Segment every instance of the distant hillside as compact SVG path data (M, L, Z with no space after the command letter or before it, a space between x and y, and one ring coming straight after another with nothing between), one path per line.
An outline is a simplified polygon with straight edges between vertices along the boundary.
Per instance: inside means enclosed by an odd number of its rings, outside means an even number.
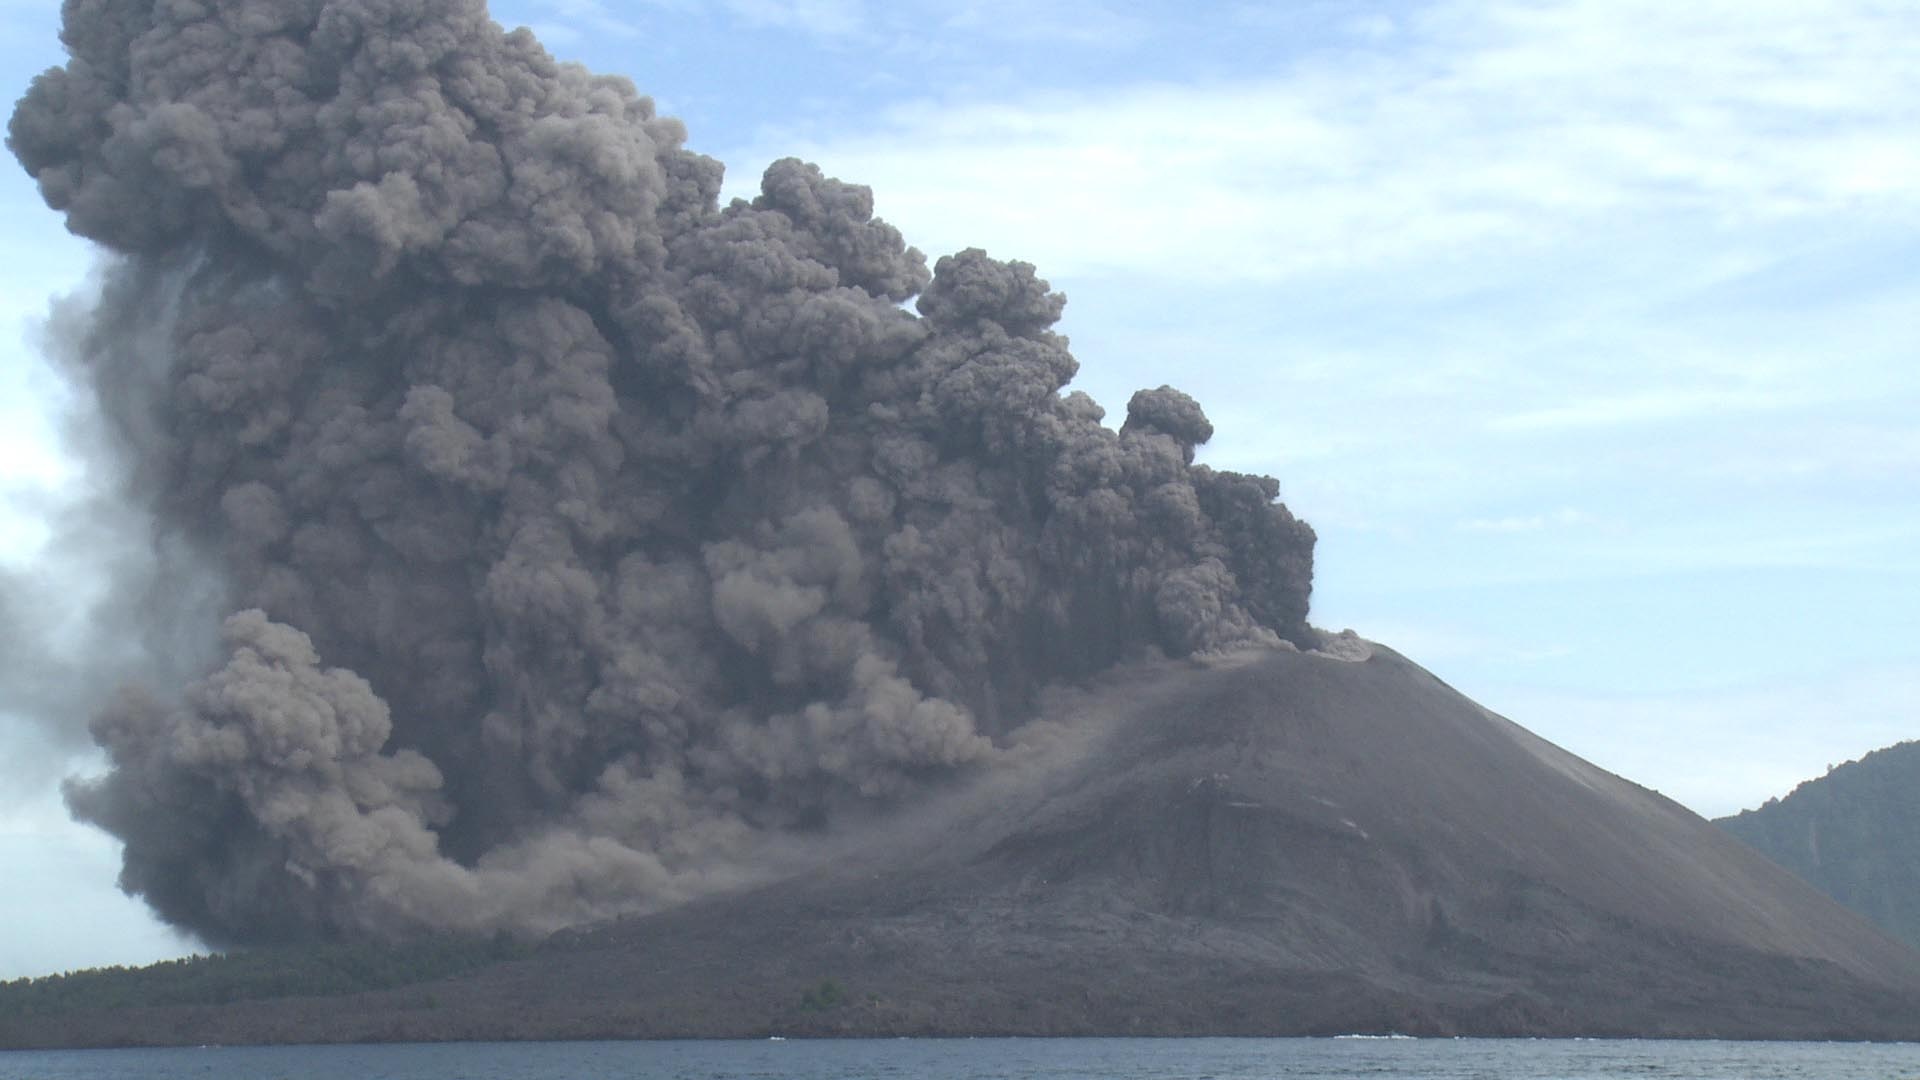
M1832 769L1825 777L1802 783L1790 795L1717 822L1746 842L1900 938L1920 947L1920 742L1910 740Z
M532 949L507 937L473 938L447 935L398 944L371 942L318 943L176 959L139 968L111 967L0 982L0 1015L27 1017L73 1012L167 1007L227 1005L243 1001L336 996L391 989L454 976L484 966L529 955Z

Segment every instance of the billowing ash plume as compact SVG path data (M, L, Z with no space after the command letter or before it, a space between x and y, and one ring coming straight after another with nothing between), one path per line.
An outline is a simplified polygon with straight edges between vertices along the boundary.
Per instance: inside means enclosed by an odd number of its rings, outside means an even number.
M963 250L933 267L873 214L870 193L791 159L770 166L756 200L717 206L722 172L626 82L554 62L526 31L501 32L478 0L66 0L67 65L39 76L11 119L10 147L73 229L118 255L71 365L112 430L156 542L199 552L217 566L227 600L219 657L187 686L130 686L91 721L112 773L68 792L74 810L127 842L122 883L168 919L219 942L429 929L543 928L674 902L725 877L726 856L991 761L1047 682L1087 676L1150 646L1180 656L1249 640L1305 640L1313 533L1278 504L1276 482L1192 464L1212 429L1196 402L1170 387L1138 393L1118 434L1084 393L1063 394L1077 364L1052 326L1065 303L1026 265Z

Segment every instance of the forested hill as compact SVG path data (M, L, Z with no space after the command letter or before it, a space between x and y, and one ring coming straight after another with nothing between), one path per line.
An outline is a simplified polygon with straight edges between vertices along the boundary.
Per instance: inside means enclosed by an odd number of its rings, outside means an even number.
M444 978L531 952L531 947L505 936L476 938L447 935L398 944L379 942L319 943L188 957L136 968L110 967L0 983L0 1014L21 1017L85 1011L219 1005L258 1000L336 996L395 988Z
M1920 741L1909 740L1832 769L1826 776L1800 784L1791 794L1718 822L1730 832L1898 937L1920 947Z

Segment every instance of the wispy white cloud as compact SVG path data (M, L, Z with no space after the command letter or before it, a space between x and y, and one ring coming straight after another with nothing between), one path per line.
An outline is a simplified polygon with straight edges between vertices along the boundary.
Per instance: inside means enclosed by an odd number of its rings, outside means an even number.
M1150 39L1156 31L1153 23L1123 7L1098 0L1062 0L1038 5L1024 0L969 0L969 2L932 5L927 13L945 32L975 34L990 38L1028 43L1049 42L1096 48L1124 48Z
M642 32L641 22L627 11L617 12L601 0L520 0L515 6L503 6L496 16L508 23L524 22L547 47L573 47L593 38L627 40L639 37ZM640 6L651 8L680 6L679 0L649 0Z
M1704 573L1743 570L1845 570L1901 575L1920 574L1920 514L1896 511L1865 525L1838 521L1714 523L1710 518L1693 520L1688 527L1647 529L1634 538L1609 537L1606 543L1583 547L1578 554L1589 572L1602 574L1628 572L1644 574Z
M1124 49L1151 39L1154 23L1125 6L1100 0L1064 0L1040 5L1016 0L961 0L939 3L916 0L888 3L871 0L718 0L709 7L741 27L795 31L830 42L854 40L877 47L893 56L944 55L948 38L1016 42L1024 46L1046 44L1093 50ZM653 3L687 7L687 0L649 0Z
M1549 407L1528 409L1496 416L1487 425L1490 430L1535 432L1622 426L1663 422L1701 417L1805 407L1806 400L1784 392L1748 389L1677 388L1648 390L1629 394L1588 397Z
M1489 517L1470 518L1459 523L1458 528L1462 531L1475 533L1508 534L1536 533L1552 529L1559 529L1590 524L1594 519L1593 515L1573 508L1561 508L1550 512Z
M749 26L797 30L819 36L833 38L852 36L872 28L864 6L859 0L724 0L723 6L736 20Z
M872 182L883 192L883 211L944 243L982 237L1063 274L1119 268L1242 279L1563 242L1607 243L1624 215L1643 221L1677 213L1724 230L1837 211L1877 214L1908 225L1920 218L1920 117L1886 105L1920 92L1920 31L1910 13L1863 3L1825 6L1817 16L1799 4L1676 5L1588 0L1562 4L1446 4L1381 42L1258 80L1208 85L1131 86L1037 100L900 105L872 132L819 140L806 150L839 173Z
M1244 3L1232 5L1221 16L1231 26L1253 31L1301 34L1314 30L1372 40L1388 38L1402 30L1402 21L1386 11L1365 9L1359 5L1330 0L1297 0L1288 4Z
M619 38L630 38L640 35L640 26L636 20L627 15L617 14L600 0L542 0L560 16L601 35L607 35Z
M1920 701L1920 667L1895 666L1836 671L1823 677L1682 694L1602 695L1496 688L1484 694L1485 703L1527 727L1602 766L1661 792L1710 817L1754 807L1835 765L1896 742L1920 736L1914 702ZM1826 632L1844 635L1844 626Z
M1828 485L1858 479L1920 481L1920 429L1900 420L1891 418L1880 423L1815 419L1790 433L1768 433L1743 450L1700 465L1700 474L1707 479L1759 488L1785 480Z

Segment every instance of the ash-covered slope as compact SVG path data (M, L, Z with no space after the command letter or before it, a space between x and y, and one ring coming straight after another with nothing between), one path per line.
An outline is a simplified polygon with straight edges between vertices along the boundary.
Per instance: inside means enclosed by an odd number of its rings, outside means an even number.
M1781 1036L1920 1035L1920 958L1677 804L1588 764L1478 706L1398 655L1379 649L1364 663L1261 650L1222 666L1170 666L1125 677L1073 710L1105 730L1066 763L998 781L898 828L890 839L809 880L631 923L591 938L597 958L577 971L630 972L611 986L660 985L640 995L640 1015L665 1030L744 1031L789 1023L802 1030L1108 1032L1335 1032L1339 1031ZM836 1011L795 1010L808 985L823 977L844 982L854 1002Z
M819 1034L1412 1033L1701 1035L1785 1038L1920 1036L1920 958L1677 804L1585 763L1479 707L1396 654L1379 648L1362 662L1265 649L1210 664L1164 663L1119 671L1082 698L1052 702L1056 742L1030 759L869 833L870 841L795 879L568 936L534 957L441 984L330 1002L270 1003L79 1022L68 1041L123 1039L143 1024L187 1040Z
M1783 798L1717 821L1725 829L1909 944L1920 945L1920 742L1903 742L1833 768L1826 776L1803 783Z

